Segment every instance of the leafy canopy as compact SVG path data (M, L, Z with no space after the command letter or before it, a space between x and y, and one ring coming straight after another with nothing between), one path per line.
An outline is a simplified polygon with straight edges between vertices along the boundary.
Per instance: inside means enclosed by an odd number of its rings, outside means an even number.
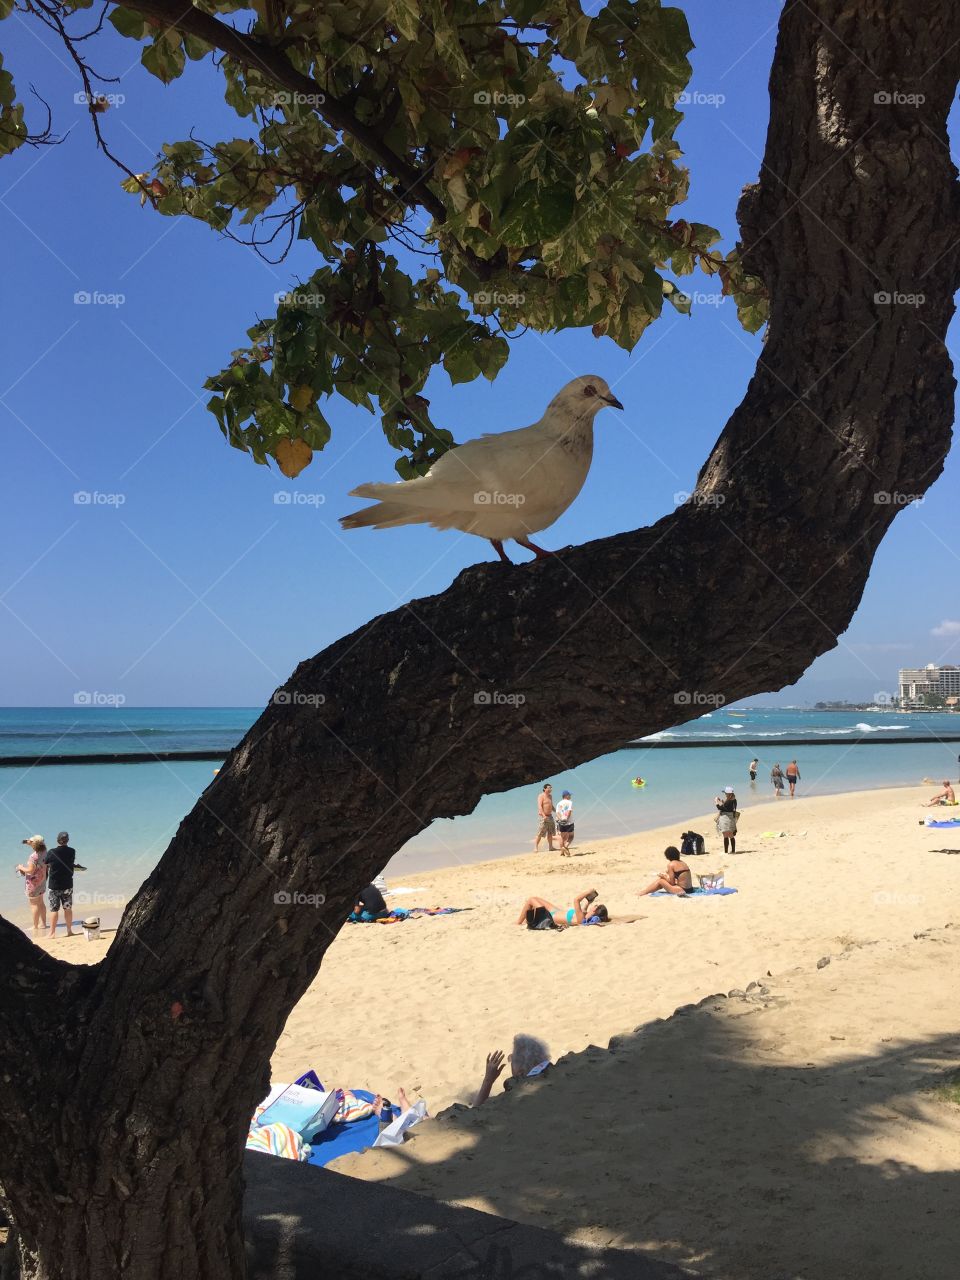
M279 301L276 316L255 322L228 365L208 379L211 409L230 443L295 475L330 438L321 403L334 393L379 414L402 477L422 473L453 441L449 433L431 422L424 384L439 364L455 384L497 375L509 356L507 335L588 326L630 351L666 302L686 313L691 302L674 281L698 268L718 274L751 332L763 324L765 302L759 282L744 275L735 251L724 256L715 247L720 235L708 226L669 218L687 194L688 178L674 134L683 117L676 104L690 77L690 37L684 13L653 0L611 0L592 17L573 0L251 0L203 0L199 9L159 0L133 0L108 12L118 33L142 44L142 66L167 84L184 75L189 61L216 57L238 136L213 143L192 138L164 145L152 174L128 174L122 185L162 217L188 215L281 257L294 238L313 242L320 263L312 275ZM0 0L0 17L17 8L58 26L89 91L95 78L68 29L74 12L93 0ZM10 76L0 65L0 154L29 139ZM88 93L97 139L110 98Z

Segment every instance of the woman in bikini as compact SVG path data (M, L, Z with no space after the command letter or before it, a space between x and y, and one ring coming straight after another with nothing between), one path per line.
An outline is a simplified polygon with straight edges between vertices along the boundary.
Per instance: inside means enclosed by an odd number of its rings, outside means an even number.
M668 862L667 871L659 875L650 885L638 892L638 896L644 896L662 890L676 896L685 896L693 891L692 874L687 864L682 860L678 848L669 845L664 851L664 855Z
M519 925L527 924L529 928L539 928L550 919L557 928L591 923L606 924L610 919L607 909L603 904L596 904L597 892L594 888L577 894L572 908L565 910L539 897L530 897L524 905L516 922Z

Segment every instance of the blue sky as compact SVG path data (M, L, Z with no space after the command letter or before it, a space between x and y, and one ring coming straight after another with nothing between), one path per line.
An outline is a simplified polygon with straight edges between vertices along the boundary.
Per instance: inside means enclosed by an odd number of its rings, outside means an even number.
M335 519L357 505L346 493L362 480L393 479L393 456L374 417L340 402L329 405L334 441L295 482L227 447L204 405L203 379L220 368L258 314L272 314L273 295L311 273L318 259L301 248L276 268L199 224L162 218L120 191L120 173L95 150L75 75L49 32L15 14L2 28L6 60L23 92L32 83L51 105L61 146L20 152L0 162L0 225L4 239L6 312L0 392L3 451L0 705L70 705L77 690L121 693L130 705L254 705L264 702L300 659L404 600L443 589L462 567L493 555L488 543L463 535L420 529L341 533ZM529 424L568 377L591 371L606 376L627 409L600 416L595 465L579 501L540 539L553 549L651 522L673 508L676 494L687 490L751 376L760 342L739 329L732 303L712 298L685 318L669 310L631 356L585 332L522 338L499 380L452 387L442 372L428 386L434 420L460 437ZM898 666L960 659L956 599L942 584L956 579L955 456L924 502L901 513L878 555L860 610L839 649L819 660L798 685L769 700L796 702L893 690ZM732 245L739 189L756 177L763 146L776 11L764 0L725 5L698 0L684 5L696 43L692 89L709 100L691 105L679 136L692 172L691 198L677 215L714 224ZM137 47L108 31L94 64L123 78L111 89L125 98L103 118L113 148L135 170L147 170L161 143L186 137L193 124L205 139L240 134L211 67L192 64L169 89L140 70ZM80 291L124 297L118 305L74 303ZM715 296L716 282L693 276L690 289ZM275 502L280 492L300 495L294 503ZM79 505L77 492L101 496Z

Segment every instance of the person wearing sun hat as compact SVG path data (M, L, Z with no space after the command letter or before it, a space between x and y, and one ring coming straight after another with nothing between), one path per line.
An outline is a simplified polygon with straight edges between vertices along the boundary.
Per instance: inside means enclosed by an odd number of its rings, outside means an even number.
M717 796L715 801L718 813L716 821L717 833L723 838L724 852L736 853L737 820L738 814L736 797L732 786L726 786L721 796Z

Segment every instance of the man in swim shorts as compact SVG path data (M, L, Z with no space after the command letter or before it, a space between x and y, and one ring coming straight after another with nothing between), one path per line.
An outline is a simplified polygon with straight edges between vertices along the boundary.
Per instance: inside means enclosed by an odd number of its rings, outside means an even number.
M759 762L758 758L753 758L750 763L749 768L749 777L751 782L755 782L757 775Z
M935 795L927 802L925 807L930 807L936 805L956 805L956 799L954 789L948 780L943 780L943 790Z
M552 796L552 784L545 784L538 798L538 814L539 822L538 831L535 841L535 853L539 852L540 841L546 836L548 851L555 851L554 840L556 833L556 822L554 814L554 804Z

